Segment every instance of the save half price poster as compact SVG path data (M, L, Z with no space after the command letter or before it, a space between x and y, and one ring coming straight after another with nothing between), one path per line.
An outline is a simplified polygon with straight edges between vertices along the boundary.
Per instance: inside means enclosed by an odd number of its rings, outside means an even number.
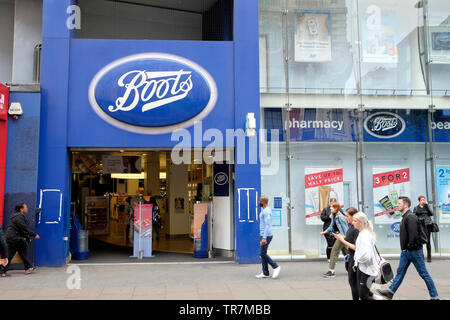
M374 216L375 224L391 224L401 219L401 212L396 210L398 202L399 196L406 196L410 197L410 168L387 168L373 167L373 180Z
M339 203L343 203L344 198L343 187L343 168L305 168L305 216L307 225L322 225L323 223L320 217L323 208L327 207L331 198L335 198Z

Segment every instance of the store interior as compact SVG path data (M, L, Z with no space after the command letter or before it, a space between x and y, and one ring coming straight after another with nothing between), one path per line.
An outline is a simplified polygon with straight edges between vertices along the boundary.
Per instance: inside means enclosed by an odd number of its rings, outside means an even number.
M194 157L195 153L191 154L191 164L172 164L170 151L161 150L155 151L128 151L124 150L108 151L86 151L72 151L72 183L71 216L78 219L84 230L88 230L89 242L89 260L98 256L114 255L124 257L132 256L133 252L134 205L140 201L144 203L156 203L159 209L161 219L160 228L152 227L152 251L156 257L159 253L168 253L193 254L193 216L193 208L195 203L212 201L212 165Z

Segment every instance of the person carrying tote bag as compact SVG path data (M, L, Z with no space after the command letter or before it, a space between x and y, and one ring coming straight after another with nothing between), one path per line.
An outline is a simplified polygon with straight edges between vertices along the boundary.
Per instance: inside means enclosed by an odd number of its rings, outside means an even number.
M362 300L376 300L370 291L370 287L374 279L378 276L379 270L378 258L375 247L375 242L376 238L372 224L368 219L365 213L359 212L353 216L353 226L360 231L356 243L356 248L354 256L354 264L353 268L357 272L357 276L359 288L359 298Z

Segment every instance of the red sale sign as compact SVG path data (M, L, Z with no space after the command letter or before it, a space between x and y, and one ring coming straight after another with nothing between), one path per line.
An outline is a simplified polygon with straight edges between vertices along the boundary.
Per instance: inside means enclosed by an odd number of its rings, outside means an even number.
M0 83L0 120L4 120L6 121L8 116L9 96L9 88L4 85Z
M305 188L310 188L315 187L332 184L336 183L343 182L343 169L341 168L337 169L321 172L310 174L305 175Z
M0 225L3 225L4 197L5 178L6 168L7 137L8 119L9 93L9 88L4 85L0 83Z
M396 184L402 183L411 181L410 180L410 171L411 170L408 168L397 170L385 172L373 175L373 188L376 188L390 185L391 183Z

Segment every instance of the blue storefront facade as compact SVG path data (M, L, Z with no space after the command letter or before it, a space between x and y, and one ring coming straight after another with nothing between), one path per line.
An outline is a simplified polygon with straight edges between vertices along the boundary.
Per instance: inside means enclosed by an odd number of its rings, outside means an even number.
M378 249L385 255L399 256L398 214L392 209L401 194L409 196L415 206L419 195L425 195L442 231L432 234L433 255L446 256L450 255L450 148L450 92L447 79L450 73L450 56L448 46L450 5L447 0L406 1L394 6L387 0L345 0L314 2L291 0L230 0L166 1L174 7L167 10L157 6L158 1L42 0L42 48L40 92L12 93L12 102L22 102L26 114L10 126L6 175L6 211L10 210L18 198L42 208L40 216L29 212L29 221L42 238L34 242L36 265L61 267L70 257L70 215L74 192L72 156L74 152L173 150L178 147L199 150L214 147L231 150L233 166L214 164L214 196L231 198L230 210L234 221L225 228L233 233L231 249L238 264L259 262L257 197L262 194L268 196L273 209L273 239L268 254L281 260L326 258L326 240L318 235L323 225L318 216L322 198L338 197L341 205L365 211L375 225ZM20 135L28 116L39 122L28 129L39 141ZM33 142L36 149L34 158L13 145ZM25 174L27 188L19 187ZM339 179L330 184L329 175ZM5 212L5 226L10 212Z
M82 39L76 37L76 31L67 27L68 8L77 2L69 0L44 0L43 5L41 87L42 91L39 151L38 201L43 209L36 225L36 231L41 238L36 244L36 264L42 266L60 266L65 264L68 255L70 218L71 172L70 148L172 148L180 144L179 140L171 140L171 132L177 129L186 129L194 138L194 123L201 123L202 130L215 129L225 137L227 130L245 129L247 113L253 113L259 129L258 48L258 1L231 1L233 16L232 37L226 35L219 41L135 40L109 39ZM235 256L238 263L258 262L258 225L253 221L241 220L235 222ZM260 161L253 162L235 163L234 194L238 194L238 189L251 188L260 194ZM221 147L234 148L234 157L241 157L241 151L248 157L249 140L256 138L246 137L246 147L242 150L234 147L233 142ZM212 145L212 140L201 139L192 144L183 141L183 146L202 148ZM253 203L249 207L252 211L257 209ZM233 204L238 207L237 196Z

